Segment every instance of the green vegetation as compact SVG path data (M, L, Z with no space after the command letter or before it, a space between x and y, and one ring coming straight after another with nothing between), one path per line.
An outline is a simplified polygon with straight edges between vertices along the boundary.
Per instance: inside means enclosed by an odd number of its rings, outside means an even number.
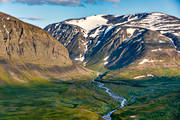
M28 81L28 83L19 83L14 84L15 82L0 85L0 120L102 120L102 116L106 114L116 108L120 106L120 103L114 100L102 89L97 87L97 85L88 80L83 80L63 81L53 79L49 81L36 76L26 76L31 79L33 79ZM114 71L114 77L112 73L108 73L102 80L106 86L112 90L116 94L124 96L128 99L128 105L112 114L113 120L134 120L132 119L141 120L179 120L180 118L180 77L156 77L138 80L118 78ZM0 80L1 79L5 81L9 79L6 74L1 74ZM139 75L144 74L143 71L138 71Z
M132 119L141 120L179 120L180 118L180 90L178 91L167 93L167 95L159 94L152 94L143 96L136 99L136 102L118 111L112 115L113 119L114 120L134 120ZM134 117L134 118L131 117L135 116Z
M105 114L113 108L119 105L101 89L97 88L95 84L88 82L72 82L74 81L69 82L55 81L54 83L50 82L35 83L35 82L28 85L10 86L11 85L5 86L5 85L0 87L0 120L50 120L48 119L55 120L95 120L102 119L101 116Z
M113 120L134 120L132 119L139 120L179 120L180 118L180 77L154 77L154 78L142 80L131 80L115 79L117 80L107 79L103 81L108 83L107 86L117 93L118 93L128 98L128 105L125 107L112 114L112 116ZM135 101L134 99L135 96Z
M157 77L161 77L161 76L165 77L169 77L180 76L180 68L153 68L143 69L133 68L127 67L126 69L126 67L119 70L115 71L110 71L108 75L106 76L108 80L109 79L133 79L134 77L144 75L151 74Z

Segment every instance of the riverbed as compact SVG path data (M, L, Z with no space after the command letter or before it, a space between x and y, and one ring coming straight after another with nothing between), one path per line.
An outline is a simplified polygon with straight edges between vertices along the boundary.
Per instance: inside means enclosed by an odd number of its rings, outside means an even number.
M103 78L101 77L104 75L100 74L99 74L97 78L93 79L92 82L97 84L98 87L104 89L106 93L110 96L115 100L120 102L121 103L119 107L120 108L117 108L111 111L107 114L103 116L104 120L111 120L111 118L112 120L111 115L119 109L123 107L127 104L127 99L124 97L120 95L118 95L112 92L109 88L104 85L105 84L101 82L98 80L97 82L97 79Z

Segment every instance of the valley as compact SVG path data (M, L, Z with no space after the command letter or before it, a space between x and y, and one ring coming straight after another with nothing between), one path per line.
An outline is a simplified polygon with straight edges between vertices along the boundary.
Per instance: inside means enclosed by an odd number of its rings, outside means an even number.
M98 15L75 19L70 19L60 22L51 24L42 29L33 25L24 22L18 19L4 13L0 13L0 100L0 120L136 120L179 120L180 118L180 39L180 19L163 13L151 12L153 13L141 13L126 15Z
M179 100L179 96L180 84L179 77L174 77L170 78L166 77L162 77L156 78L137 80L109 79L104 79L100 80L104 85L97 83L90 81L65 81L37 82L32 83L27 85L5 86L1 86L0 93L0 109L1 107L0 118L2 120L22 120L26 119L31 120L46 120L48 119L57 120L61 119L66 120L102 120L104 115L109 119L109 113L114 110L111 116L112 120L127 119L143 119L162 120L179 119ZM123 101L115 99L118 96L123 96L127 99L126 106L120 108L120 106L123 106ZM110 94L107 93L103 87L110 89ZM114 97L110 96L111 92L117 95Z

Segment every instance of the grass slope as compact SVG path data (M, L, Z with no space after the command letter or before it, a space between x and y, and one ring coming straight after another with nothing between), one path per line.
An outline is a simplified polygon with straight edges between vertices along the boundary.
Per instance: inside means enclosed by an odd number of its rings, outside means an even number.
M6 86L4 85L0 87L0 120L50 120L48 119L55 120L97 120L102 119L101 116L113 108L118 106L118 104L102 90L96 87L93 83L87 82L66 82L56 81L56 83L51 82L33 83L30 85L26 85Z

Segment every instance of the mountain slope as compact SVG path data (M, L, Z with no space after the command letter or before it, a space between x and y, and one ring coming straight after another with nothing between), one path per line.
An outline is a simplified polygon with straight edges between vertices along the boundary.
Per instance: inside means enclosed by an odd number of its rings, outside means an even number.
M11 16L7 15L3 13L0 13L0 74L0 81L5 81L9 83L13 81L27 82L27 80L37 79L35 80L46 79L55 77L59 77L65 79L69 79L70 74L74 71L84 71L88 72L82 68L78 66L73 64L69 56L68 50L60 43L45 31L37 27L23 22Z
M44 29L47 31L60 41L64 46L68 48L71 58L84 64L84 65L94 69L100 69L104 67L112 70L125 67L131 65L132 69L133 68L146 68L150 67L155 68L164 68L168 67L177 68L180 64L179 62L180 56L179 52L180 48L180 19L161 13L138 13L140 14L118 16L110 15L99 15L78 19L72 19L57 23L49 25Z

